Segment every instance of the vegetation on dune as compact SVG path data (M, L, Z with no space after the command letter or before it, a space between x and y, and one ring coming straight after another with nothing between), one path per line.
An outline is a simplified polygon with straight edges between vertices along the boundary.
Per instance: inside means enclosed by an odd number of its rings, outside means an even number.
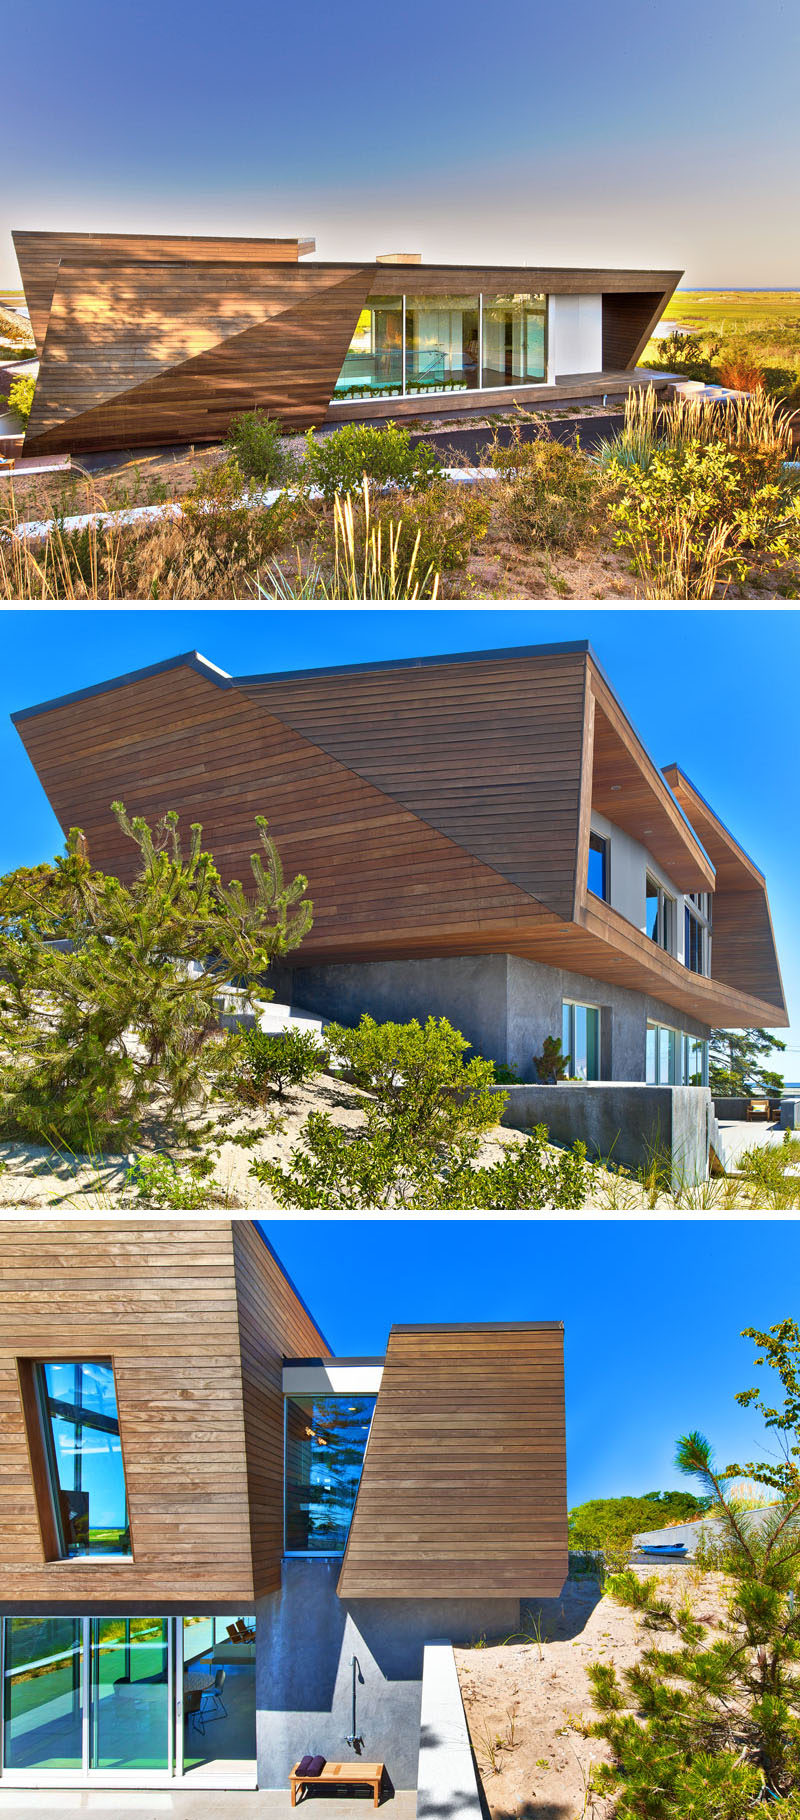
M717 1096L744 1097L754 1092L776 1096L783 1092L784 1078L779 1072L763 1067L763 1058L775 1051L781 1053L786 1050L787 1043L760 1027L734 1031L719 1029L712 1030L709 1045L709 1081L712 1093Z
M778 1451L765 1461L717 1468L710 1442L697 1430L679 1439L676 1460L679 1470L696 1479L718 1539L705 1543L701 1564L726 1574L729 1587L723 1624L712 1638L686 1598L679 1603L663 1595L655 1578L641 1578L630 1569L607 1580L606 1593L638 1613L654 1639L635 1666L619 1675L611 1662L596 1662L588 1669L598 1718L588 1729L611 1748L611 1760L593 1770L592 1790L610 1800L615 1820L738 1820L763 1809L794 1817L800 1814L800 1333L797 1322L787 1318L765 1331L745 1329L760 1351L755 1364L777 1374L776 1392L755 1387L737 1394L738 1404L758 1410ZM757 1519L730 1489L743 1471L769 1494L770 1508Z
M650 341L641 358L644 365L678 373L703 382L747 389L760 385L773 396L800 407L800 293L699 293L677 292L668 306L664 320L675 327L670 334Z
M589 1500L569 1511L568 1538L570 1550L602 1557L604 1569L620 1571L629 1564L634 1535L675 1523L688 1521L703 1515L709 1509L709 1497L699 1498L692 1493L677 1490L668 1492L656 1491L641 1495Z
M80 1149L123 1148L136 1139L155 1108L176 1134L184 1130L187 1114L206 1093L210 1043L220 1030L217 1000L221 985L232 979L269 999L260 979L272 961L297 947L312 922L312 909L302 874L287 884L264 817L257 817L259 848L252 856L249 892L237 880L224 884L195 824L188 854L182 852L176 812L169 812L152 831L142 817L129 818L122 804L112 805L120 829L137 850L136 869L130 885L93 869L80 830L71 830L64 853L51 865L19 869L0 880L0 1124L5 1133Z

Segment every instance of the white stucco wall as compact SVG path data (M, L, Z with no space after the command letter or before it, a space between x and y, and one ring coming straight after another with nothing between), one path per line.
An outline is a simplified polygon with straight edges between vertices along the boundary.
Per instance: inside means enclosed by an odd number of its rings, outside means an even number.
M551 295L549 309L549 376L598 372L602 369L602 296L598 294Z
M645 927L645 891L647 874L654 878L676 902L676 958L682 962L684 957L684 897L661 866L644 846L601 814L593 810L591 816L591 830L610 841L610 900L612 907L644 933Z

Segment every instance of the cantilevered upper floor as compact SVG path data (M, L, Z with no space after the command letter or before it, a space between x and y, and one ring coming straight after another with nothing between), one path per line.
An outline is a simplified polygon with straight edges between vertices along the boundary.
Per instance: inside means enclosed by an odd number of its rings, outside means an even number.
M126 876L135 857L109 808L115 798L150 820L177 808L184 828L198 821L224 875L246 877L256 814L266 814L287 870L308 875L315 922L292 964L301 967L325 963L509 953L639 991L709 1026L786 1025L787 1017L764 877L677 766L657 768L587 642L579 642L233 679L194 652L20 712L14 721L63 829L83 827L95 865Z

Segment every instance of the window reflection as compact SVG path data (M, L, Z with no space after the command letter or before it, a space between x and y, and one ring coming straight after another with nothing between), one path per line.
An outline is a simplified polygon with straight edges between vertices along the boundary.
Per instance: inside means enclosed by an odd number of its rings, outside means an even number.
M363 1459L376 1397L351 1394L342 1396L298 1397L286 1401L285 1544L288 1553L343 1553L345 1547L362 1468Z
M48 1362L37 1366L37 1379L46 1451L50 1467L54 1503L62 1553L69 1557L91 1554L131 1554L124 1473L113 1368L109 1361L85 1362Z

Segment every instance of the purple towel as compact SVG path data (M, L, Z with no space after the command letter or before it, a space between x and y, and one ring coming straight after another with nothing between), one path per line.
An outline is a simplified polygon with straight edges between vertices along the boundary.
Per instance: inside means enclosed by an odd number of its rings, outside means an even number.
M304 1773L312 1777L316 1777L320 1775L325 1767L326 1761L325 1756L315 1756L310 1759L307 1769Z
M310 1755L307 1754L302 1757L297 1766L296 1774L299 1776L308 1773L311 1765L314 1760Z

